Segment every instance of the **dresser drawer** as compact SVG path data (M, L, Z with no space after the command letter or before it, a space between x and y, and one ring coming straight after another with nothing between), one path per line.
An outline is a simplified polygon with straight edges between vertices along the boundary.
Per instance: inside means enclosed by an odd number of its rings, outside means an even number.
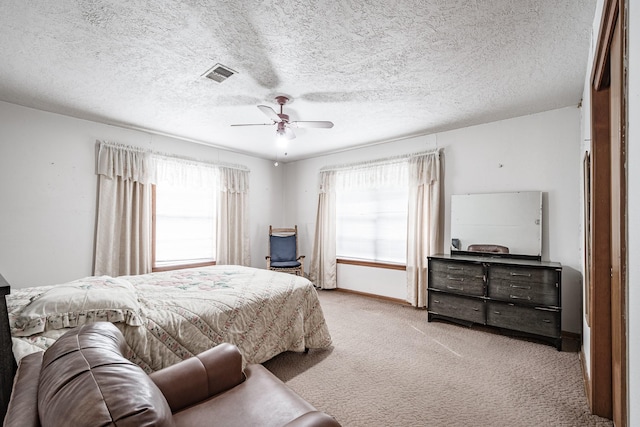
M488 274L488 297L492 299L496 299L513 302L553 306L559 306L558 274L556 270L550 269L518 267L490 266Z
M560 337L560 311L547 308L540 308L516 306L511 304L487 301L487 314L486 321L487 325L526 332L549 337Z
M429 287L455 293L476 296L484 296L484 269L482 264L460 263L431 260L429 264L430 272Z
M433 291L430 291L428 301L428 311L431 313L472 322L484 324L485 320L485 306L483 300L474 298L467 298L460 296Z

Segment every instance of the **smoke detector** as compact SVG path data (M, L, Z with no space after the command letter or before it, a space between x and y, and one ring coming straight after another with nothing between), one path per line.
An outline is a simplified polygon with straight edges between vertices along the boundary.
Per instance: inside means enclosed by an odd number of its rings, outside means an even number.
M218 63L204 73L203 76L207 78L217 82L217 83L221 83L233 75L238 73L237 72L223 65Z

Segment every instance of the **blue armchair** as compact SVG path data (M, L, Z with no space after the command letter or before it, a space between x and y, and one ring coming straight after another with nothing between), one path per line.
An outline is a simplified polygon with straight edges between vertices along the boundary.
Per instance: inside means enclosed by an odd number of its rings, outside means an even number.
M297 234L297 225L292 228L274 228L269 225L269 254L266 258L267 264L267 269L277 271L291 273L304 277L304 255L298 255Z

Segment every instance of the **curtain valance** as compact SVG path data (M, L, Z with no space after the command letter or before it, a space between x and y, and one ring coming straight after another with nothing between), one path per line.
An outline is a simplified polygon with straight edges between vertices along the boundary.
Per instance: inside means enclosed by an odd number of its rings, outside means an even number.
M336 190L380 189L384 188L408 186L408 175L407 160L399 162L375 164L365 167L360 167L349 170L344 169L336 172Z
M411 184L436 182L439 175L439 150L427 152L410 154L372 161L326 167L320 170L320 192L326 191L326 188L331 188L336 191L347 190L374 189L406 186ZM331 186L327 186L327 182L322 182L329 177L330 171L334 177Z
M184 161L184 160L165 157L160 157L156 159L157 184L162 184L181 187L196 188L205 188L215 186L218 181L218 173L217 168L212 165Z
M138 182L142 184L152 184L156 183L155 164L150 152L137 148L103 142L100 142L98 155L97 174L106 176L111 179L119 177L125 181Z
M221 192L244 194L249 193L249 172L245 170L233 169L235 168L219 167L220 186Z
M440 175L440 152L439 150L432 153L413 157L409 161L409 172L410 176L409 182L413 185L429 185L438 182Z
M335 191L335 187L336 173L335 171L321 171L319 175L320 182L319 189L319 194L324 194L330 192Z
M208 163L180 157L166 155L141 148L102 141L97 141L99 145L97 171L97 175L103 175L109 178L120 177L126 181L138 182L142 184L154 184L158 183L197 188L214 185L224 192L239 193L249 193L249 171L246 167L239 165Z

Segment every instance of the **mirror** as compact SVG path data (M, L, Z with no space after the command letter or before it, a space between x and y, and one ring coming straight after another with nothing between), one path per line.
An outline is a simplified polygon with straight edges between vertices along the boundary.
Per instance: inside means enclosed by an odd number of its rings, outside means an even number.
M542 192L515 192L511 193L502 193L451 195L451 252L459 251L503 253L541 257L542 243Z

